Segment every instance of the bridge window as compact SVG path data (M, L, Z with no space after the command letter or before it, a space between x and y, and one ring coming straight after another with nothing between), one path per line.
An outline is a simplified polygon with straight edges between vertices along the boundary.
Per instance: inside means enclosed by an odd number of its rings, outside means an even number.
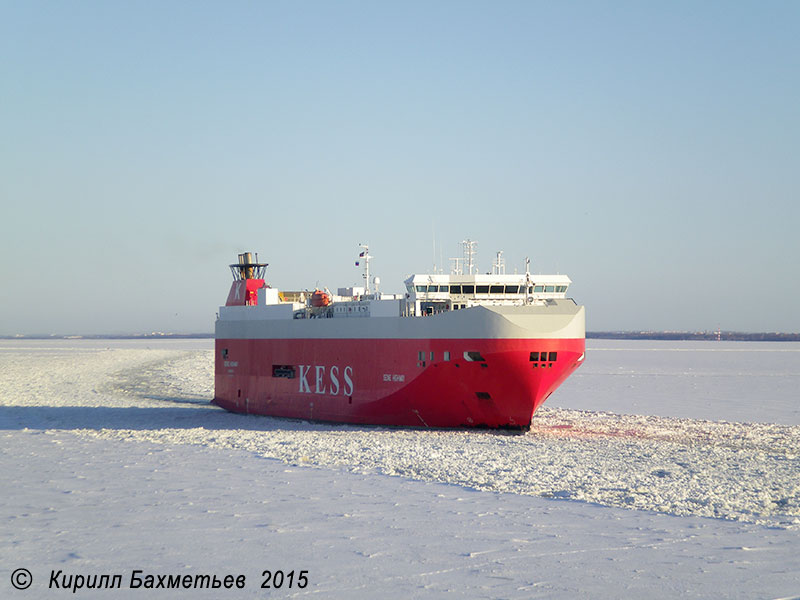
M540 285L536 285L534 289L534 290L536 293L540 293L544 292L544 286Z
M475 292L475 286L473 285L463 285L462 288L464 294L474 294Z
M416 292L426 292L427 290L427 286L421 285L417 285L416 288Z
M554 286L546 286L545 288L545 292L547 293L551 293L555 291Z
M495 294L502 294L504 291L504 286L500 285L492 285L490 288L490 293Z
M480 285L476 286L476 293L481 294L488 294L489 292L489 286L487 285Z
M520 290L520 286L507 285L506 287L505 285L505 293L508 294L518 294Z
M461 286L459 285L451 285L450 288L450 293L453 294L461 294Z

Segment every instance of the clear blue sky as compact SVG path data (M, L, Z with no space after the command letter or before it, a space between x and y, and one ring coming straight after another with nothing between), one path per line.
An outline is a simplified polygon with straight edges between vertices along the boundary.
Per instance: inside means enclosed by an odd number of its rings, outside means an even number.
M572 295L586 306L589 330L638 329L800 331L800 193L800 2L487 2L383 2L3 1L0 11L0 334L212 331L216 308L225 301L237 251L254 250L270 264L268 281L278 288L339 287L361 281L353 262L360 242L369 242L384 291L401 291L404 276L461 253L457 243L468 237L479 241L478 265L487 271L496 250L504 250L510 271L531 256L535 272L566 272L573 280Z

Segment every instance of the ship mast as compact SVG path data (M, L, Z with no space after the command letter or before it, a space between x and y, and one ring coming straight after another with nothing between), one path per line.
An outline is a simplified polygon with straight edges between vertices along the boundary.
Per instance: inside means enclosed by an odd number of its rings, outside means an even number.
M369 269L369 261L372 257L369 255L368 248L368 244L359 244L359 247L364 250L359 254L359 261L356 261L356 266L358 266L361 261L363 261L364 271L363 277L365 282L365 295L370 295L370 289L369 284L370 280Z
M530 267L530 261L529 257L525 257L525 303L529 305L532 301L531 293L533 285L531 278Z
M492 267L493 274L505 274L505 260L506 259L502 258L503 250L497 252L495 261Z
M467 274L471 275L477 272L477 266L474 262L474 257L476 253L475 246L476 248L478 242L467 239L462 242L464 250L464 261L466 266Z

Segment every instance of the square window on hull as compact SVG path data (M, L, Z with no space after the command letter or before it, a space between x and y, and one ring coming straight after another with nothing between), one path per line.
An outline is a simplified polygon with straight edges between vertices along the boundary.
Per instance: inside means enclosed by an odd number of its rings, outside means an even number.
M278 378L282 378L295 379L296 373L294 366L288 365L273 365L272 370L272 376Z
M557 352L530 352L529 360L532 362L537 362L539 361L544 362L546 361L553 362L557 361Z

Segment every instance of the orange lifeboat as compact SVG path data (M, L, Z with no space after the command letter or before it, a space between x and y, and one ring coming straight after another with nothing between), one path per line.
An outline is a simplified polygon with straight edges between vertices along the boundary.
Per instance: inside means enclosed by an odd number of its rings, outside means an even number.
M326 307L331 304L331 296L327 293L318 289L317 288L311 297L311 306L317 308Z

